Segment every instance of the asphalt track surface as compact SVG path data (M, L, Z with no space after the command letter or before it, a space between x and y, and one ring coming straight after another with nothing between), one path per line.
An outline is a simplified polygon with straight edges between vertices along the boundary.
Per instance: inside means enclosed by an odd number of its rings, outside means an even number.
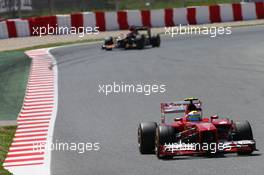
M213 38L206 36L182 36L177 38L163 37L161 48L128 51L118 50L107 52L100 49L100 44L90 44L56 49L52 51L58 63L59 99L57 120L55 125L54 142L100 142L100 151L93 151L82 154L72 151L52 151L52 175L59 175L170 175L175 174L188 175L192 174L201 175L221 174L258 175L263 174L264 170L263 162L264 128L264 30L263 26L232 29L232 35ZM137 141L137 128L139 122L148 121L160 121L160 101L171 101L190 96L198 97L204 102L204 115L210 115L216 113L222 116L229 116L234 119L250 121L260 151L251 156L238 156L234 154L219 158L187 157L177 157L173 160L158 160L155 155L139 155ZM148 96L133 93L105 95L98 92L98 85L124 81L125 83L166 84L166 92L162 94L155 94Z

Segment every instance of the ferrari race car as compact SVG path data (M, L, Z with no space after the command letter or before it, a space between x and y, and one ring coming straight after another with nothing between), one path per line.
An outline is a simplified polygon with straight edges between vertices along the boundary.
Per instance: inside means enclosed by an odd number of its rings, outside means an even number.
M136 27L132 26L131 28L130 26L130 33L126 35L123 34L117 37L118 38L110 37L109 37L104 40L104 44L102 45L102 49L108 50L112 50L114 48L133 49L142 49L146 46L159 47L161 42L159 34L152 36L150 28L146 27Z
M160 125L155 122L144 122L139 124L138 131L138 140L139 150L141 154L148 154L155 153L158 158L172 158L173 156L184 155L195 155L214 156L229 153L236 153L239 155L249 155L254 151L256 151L256 143L254 139L250 124L248 121L241 121L235 122L227 118L219 118L218 114L207 118L202 118L202 105L201 101L195 98L187 98L186 100L170 103L161 103L161 121ZM183 113L183 117L174 117L170 123L166 121L165 115L174 115L178 113Z

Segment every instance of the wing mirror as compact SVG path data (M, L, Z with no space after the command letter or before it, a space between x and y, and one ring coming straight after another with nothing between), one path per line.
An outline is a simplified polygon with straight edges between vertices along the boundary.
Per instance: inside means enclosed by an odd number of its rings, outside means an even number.
M212 117L211 115L211 120L218 119L220 117L217 115L213 115Z
M182 121L184 119L180 118L176 118L173 120L177 122L178 121Z

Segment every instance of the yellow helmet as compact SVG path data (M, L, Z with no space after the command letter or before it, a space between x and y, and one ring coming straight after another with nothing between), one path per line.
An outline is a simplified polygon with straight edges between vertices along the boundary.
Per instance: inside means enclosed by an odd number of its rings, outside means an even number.
M201 112L197 111L192 111L187 114L187 119L190 121L200 121L202 118Z

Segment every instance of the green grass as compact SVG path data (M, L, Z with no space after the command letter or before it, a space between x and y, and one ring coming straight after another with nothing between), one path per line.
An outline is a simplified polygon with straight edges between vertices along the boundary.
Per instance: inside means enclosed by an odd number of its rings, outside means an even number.
M19 51L19 52L23 51L23 52L28 50L32 50L45 48L49 48L63 46L75 44L87 43L92 42L101 41L104 39L85 39L81 40L73 41L62 42L54 43L46 44L38 45L30 47L23 48L11 50L14 51Z
M16 51L14 52L8 51L6 52L0 52L0 120L16 120L18 114L21 108L25 92L27 82L27 78L29 73L30 63L31 60L21 51Z
M11 175L11 173L10 173L2 167L2 165L7 153L8 153L8 150L14 136L16 130L16 126L3 126L5 127L0 127L0 174L3 175Z

